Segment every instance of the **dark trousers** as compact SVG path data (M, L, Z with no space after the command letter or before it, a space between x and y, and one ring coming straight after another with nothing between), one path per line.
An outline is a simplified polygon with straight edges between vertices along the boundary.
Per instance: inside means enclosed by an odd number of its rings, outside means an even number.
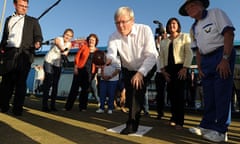
M165 105L165 93L166 81L162 73L158 72L157 72L155 76L155 82L157 95L156 95L157 111L159 117L162 117L164 114L163 110Z
M201 67L204 74L204 76L202 79L203 90L204 100L204 113L200 126L204 128L211 129L217 131L221 133L225 133L228 129L228 127L231 121L231 102L233 86L233 75L231 75L227 78L225 79L221 78L219 71L216 71L216 68L222 59L223 50L223 46L216 51L210 55L205 55L201 56ZM229 65L232 73L230 74L234 74L233 73L235 61L235 55L236 53L234 48L233 48L231 56L229 59Z
M113 110L114 108L114 99L116 92L118 82L117 80L115 81L105 80L101 80L99 81L100 91L100 108L104 110L106 98L108 95L109 100L108 98L108 110Z
M51 102L50 106L53 110L55 107L55 103L57 95L58 89L58 85L61 73L61 67L57 67L45 62L44 64L44 68L45 76L43 83L43 94L42 107L44 108L48 108L48 104L49 94L50 88L52 87L50 98L51 98Z
M83 69L78 69L78 74L74 74L72 83L69 95L68 96L67 101L65 105L65 107L67 110L71 110L78 94L79 94L79 87L81 87L81 91L79 97L79 110L87 109L88 97L88 92L90 84L89 77L89 75L86 69L87 68L81 68Z
M17 64L15 69L8 73L3 75L2 77L2 81L0 87L1 94L0 95L0 106L3 112L4 111L8 111L9 109L9 104L12 96L14 93L13 106L13 111L17 112L15 113L20 113L23 111L23 107L26 94L26 86L27 88L26 82L28 75L29 72L31 67L31 63L29 61L28 56L22 54L18 56L17 63Z
M170 100L171 106L171 112L172 116L170 120L170 121L174 122L178 125L181 125L181 127L184 123L184 93L186 80L181 80L178 78L178 74L179 70L183 67L182 64L172 64L174 65L167 66L166 70L170 75L170 82L168 82L167 87L167 93Z
M130 71L125 68L122 68L124 84L126 89L126 105L129 109L129 113L128 118L127 125L131 124L136 125L137 128L139 123L141 110L144 108L144 99L146 91L146 86L149 79L149 77L148 76L144 77L144 84L142 87L142 89L138 89L138 90L131 84L131 80L132 78L136 73L136 71Z

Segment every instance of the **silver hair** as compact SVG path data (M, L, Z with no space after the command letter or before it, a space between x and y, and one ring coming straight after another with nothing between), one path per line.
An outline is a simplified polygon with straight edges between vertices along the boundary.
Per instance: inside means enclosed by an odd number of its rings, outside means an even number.
M132 9L128 7L124 6L119 8L118 8L114 15L114 20L116 20L119 16L124 15L127 13L128 15L129 13L130 18L133 19L134 17L134 13Z

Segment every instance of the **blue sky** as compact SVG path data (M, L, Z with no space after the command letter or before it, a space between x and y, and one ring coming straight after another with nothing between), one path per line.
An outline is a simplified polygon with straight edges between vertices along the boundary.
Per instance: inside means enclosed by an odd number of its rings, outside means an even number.
M88 34L92 33L96 33L99 37L99 46L106 46L109 37L111 33L115 31L115 27L113 17L115 11L118 7L123 6L128 6L134 9L135 15L135 23L143 23L149 25L152 29L154 34L157 25L153 23L153 20L158 20L165 25L167 21L170 17L177 17L180 21L182 25L182 32L189 32L189 29L193 21L191 18L178 15L178 10L185 0L61 0L61 2L49 12L44 16L40 20L42 31L44 36L44 40L48 40L56 37L62 34L65 28L72 28L75 33L75 38L88 36ZM232 21L236 29L235 34L235 40L240 40L240 33L239 0L210 0L210 8L220 8L225 11ZM28 14L35 17L39 17L41 13L58 0L30 0ZM12 0L7 0L7 5L5 13L5 17L11 15L14 11ZM0 5L0 10L2 10L3 2L5 0L1 0ZM44 47L45 50L49 49L49 47Z

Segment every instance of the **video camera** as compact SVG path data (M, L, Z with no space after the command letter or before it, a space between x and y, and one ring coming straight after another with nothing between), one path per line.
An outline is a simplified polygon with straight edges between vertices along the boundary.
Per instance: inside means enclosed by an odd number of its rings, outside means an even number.
M155 39L159 36L160 36L165 33L165 31L164 27L161 22L157 21L159 20L154 20L153 22L154 24L158 24L158 26L155 30Z

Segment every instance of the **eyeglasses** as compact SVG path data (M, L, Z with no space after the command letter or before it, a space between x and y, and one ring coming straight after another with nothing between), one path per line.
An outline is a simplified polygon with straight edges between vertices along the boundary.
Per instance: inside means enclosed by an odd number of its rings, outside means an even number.
M116 21L115 24L118 25L123 24L123 25L128 23L128 22L132 20L133 19L128 19L130 20L120 21Z
M19 7L28 9L29 7L30 6L26 6L19 4L18 5Z

